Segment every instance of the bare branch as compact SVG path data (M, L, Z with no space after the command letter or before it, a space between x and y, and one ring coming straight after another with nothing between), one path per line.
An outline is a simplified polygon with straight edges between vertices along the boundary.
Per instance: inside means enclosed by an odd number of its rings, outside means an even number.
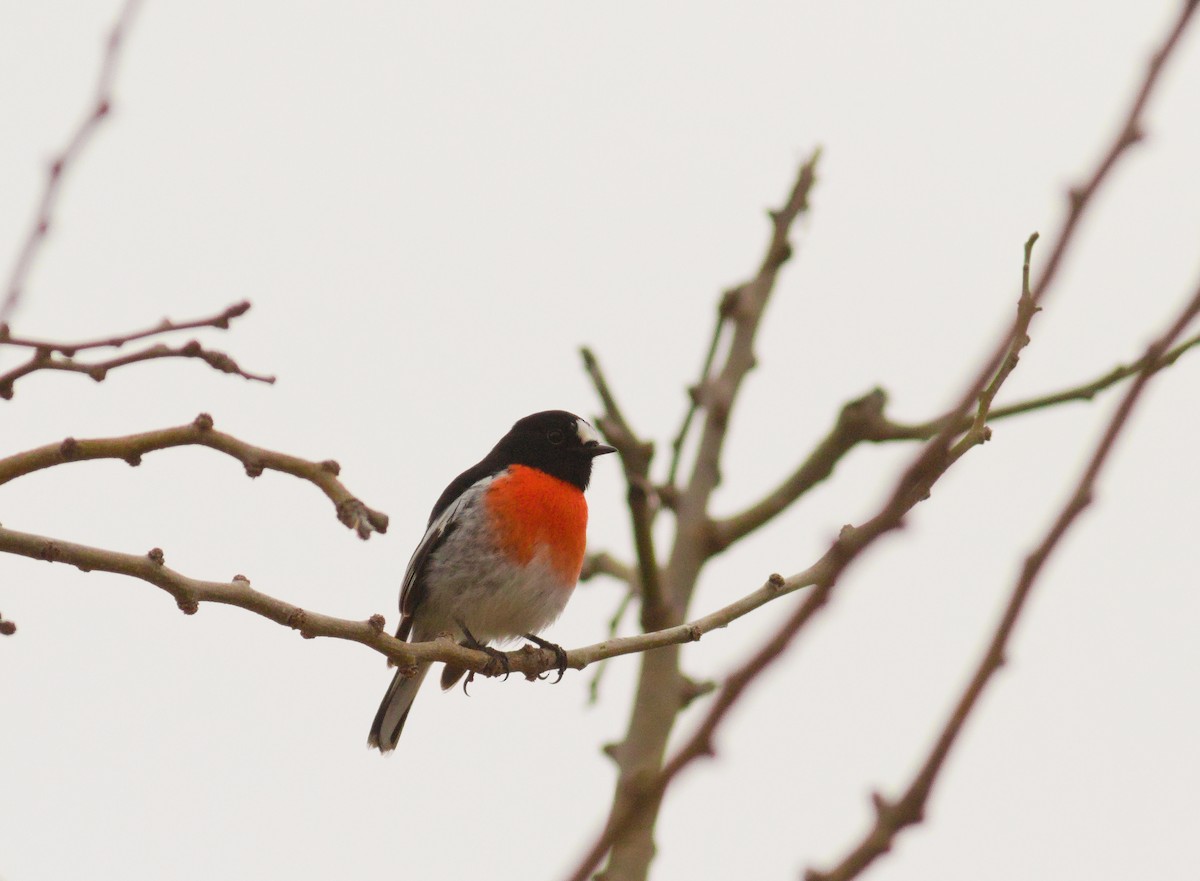
M737 293L736 289L727 292L722 298L717 310L716 320L704 362L697 383L688 389L689 405L677 434L672 443L672 455L666 485L674 490L676 486L678 469L680 464L684 445L694 417L699 408L700 390L709 380L721 337Z
M271 384L275 383L275 377L250 373L244 370L231 358L222 352L206 349L196 340L175 347L159 344L122 356L95 362L81 362L74 359L48 354L42 350L32 356L26 363L0 375L0 399L11 399L14 393L14 385L17 380L32 373L45 370L84 373L97 382L104 380L110 370L131 364L166 358L198 358L220 372L238 375L248 380Z
M587 581L602 575L605 575L633 586L640 592L640 586L636 571L627 563L616 558L607 552L588 553L584 561L579 581Z
M94 99L64 148L50 164L44 188L35 212L33 222L19 250L10 274L3 303L0 307L0 325L10 319L19 301L31 266L51 227L52 217L66 172L72 167L100 125L110 114L113 104L112 89L120 54L135 15L140 5L140 0L126 0L108 35L95 89Z
M988 419L993 401L1004 382L1015 368L1019 360L1020 353L1030 340L1027 329L1033 317L1041 309L1033 302L1030 287L1030 270L1032 250L1040 235L1035 232L1027 239L1024 249L1024 260L1022 270L1021 294L1018 302L1016 328L1012 334L1007 353L995 375L992 380L980 395L975 418L971 426L977 431L981 431Z
M388 525L387 515L368 507L349 492L337 478L340 468L333 460L314 462L248 444L230 435L214 430L211 416L201 413L191 424L121 437L77 440L70 438L0 459L0 485L37 471L71 462L95 459L119 459L138 466L143 455L153 451L188 445L208 447L240 460L250 477L258 477L265 470L280 471L314 484L334 503L339 520L365 540L374 532L385 533Z
M649 475L650 466L654 452L654 445L640 440L627 421L616 401L595 355L586 347L580 350L585 368L605 406L605 413L598 423L605 436L617 450L622 463L628 488L627 499L636 554L638 580L641 586L643 630L657 630L665 620L660 584L659 564L653 536L653 526L657 501Z
M627 611L635 596L635 591L632 586L627 586L616 609L610 618L607 629L608 639L615 640L620 630L621 623ZM588 702L593 705L598 701L601 682L607 666L607 659L602 659L596 666L588 686Z
M1065 254L1073 242L1079 223L1120 158L1143 137L1142 115L1167 59L1174 50L1196 7L1198 0L1189 0L1181 5L1180 14L1161 46L1152 56L1145 76L1119 130L1091 176L1083 185L1072 188L1068 195L1068 210L1043 269L1029 296L1030 307L1038 307L1051 288ZM909 468L898 491L921 484L924 474L938 472L946 458L954 455L949 446L958 426L969 410L979 402L981 395L1020 335L1023 314L1019 311L1014 327L1005 334L973 380L966 387L958 403L947 415L945 424L924 448L922 453ZM969 441L978 442L970 436L976 432L969 431L958 443L956 448Z
M877 858L889 850L897 834L906 827L922 822L927 800L949 753L984 689L1005 662L1007 645L1031 591L1046 562L1077 518L1092 502L1097 480L1144 389L1171 346L1200 311L1200 291L1199 287L1188 304L1165 333L1147 349L1141 361L1145 366L1137 375L1107 426L1074 490L1038 546L1026 557L1021 573L1012 590L1004 612L979 663L921 767L900 799L891 803L877 793L873 796L876 818L872 828L842 861L828 873L809 869L805 881L849 881L857 876Z
M720 479L720 461L730 414L743 380L754 364L754 341L778 273L791 256L790 231L795 220L807 210L809 194L815 182L819 149L800 167L784 207L770 213L771 234L756 276L725 295L722 308L733 331L721 368L696 389L697 406L704 409L704 420L690 476L684 488L669 487L677 525L673 548L662 575L662 617L648 619L643 606L643 630L659 630L683 623L701 568L710 557L708 502ZM646 799L644 785L661 767L673 722L695 691L680 671L678 647L673 645L664 650L642 654L636 695L624 742L614 752L620 771L606 828L614 830L629 816L647 817L658 807L653 793ZM615 842L606 872L615 878L644 878L654 853L653 820L636 826L621 826L630 833Z
M232 305L215 316L178 323L165 318L155 327L103 339L72 343L45 341L11 336L7 325L0 324L0 345L8 345L35 350L26 362L0 375L0 398L9 399L13 396L15 381L35 372L49 370L83 373L98 382L104 380L110 370L130 364L165 358L199 358L215 370L241 376L246 379L272 384L276 378L251 373L244 370L231 358L222 352L206 349L195 339L180 346L172 347L159 343L131 353L104 360L86 362L75 359L76 352L104 347L118 348L131 341L182 330L206 327L228 329L230 322L250 310L248 301Z
M835 426L818 444L801 465L763 499L738 513L713 522L711 531L714 552L721 552L778 515L831 474L843 457L862 442L881 443L897 441L926 440L937 435L947 424L950 414L924 423L908 424L894 422L885 415L886 395L881 389L875 389L867 395L844 405ZM988 423L1075 401L1092 401L1096 395L1145 370L1148 365L1144 355L1132 363L1114 368L1096 379L1053 393L990 409L986 419ZM1200 335L1195 335L1161 355L1152 367L1156 371L1172 365L1183 355L1200 344ZM964 415L957 425L957 432L966 431L974 421Z
M68 357L72 357L80 351L96 348L119 348L127 343L141 339L189 329L212 328L227 330L233 320L247 313L251 308L251 302L241 301L230 306L213 316L179 322L164 317L157 325L137 331L88 341L66 343L12 336L7 325L0 325L0 344L43 350L47 352L59 352Z
M1091 401L1097 394L1110 388L1124 380L1145 371L1150 365L1143 356L1131 364L1119 366L1093 381L1051 394L1018 402L993 409L989 418L993 421L1075 401ZM1186 340L1162 355L1153 365L1154 371L1172 365L1185 353L1200 344L1200 334Z
M842 572L877 538L897 528L908 511L927 496L931 487L964 453L987 438L987 427L973 425L951 446L961 424L1023 334L1034 309L1019 309L1017 318L979 370L941 426L902 475L885 507L874 517L856 529L845 529L818 564L827 563L827 568L798 609L761 650L733 674L722 687L696 733L659 772L652 767L622 765L622 773L604 830L570 877L575 881L585 881L611 849L610 868L617 865L621 877L644 877L653 853L651 834L653 819L667 786L678 772L700 756L712 754L712 734L748 685L786 650L810 619L825 605ZM1198 0L1187 0L1178 19L1154 56L1122 127L1085 186L1071 190L1067 216L1057 236L1047 264L1028 296L1028 307L1037 307L1050 289L1060 262L1072 243L1080 220L1120 157L1141 138L1141 116L1164 65L1193 14ZM719 476L716 466L728 411L710 410L690 489L699 488L704 502ZM670 723L654 732L654 743L639 750L643 759L661 757ZM653 698L639 690L630 727L631 736L638 731L638 713ZM690 568L698 573L702 560L690 560ZM727 370L739 343L735 334ZM702 504L689 513L705 517ZM742 363L749 368L749 350L743 353ZM677 509L683 529L684 504ZM629 740L623 745L622 754L628 753Z
M403 666L425 661L449 662L486 675L497 675L504 672L491 656L446 639L407 644L384 633L384 617L376 615L364 622L340 618L309 611L252 589L247 578L238 575L228 582L205 581L187 576L165 566L165 553L156 547L146 554L129 554L78 544L55 538L24 533L0 526L0 552L74 566L84 572L102 571L143 580L169 593L183 612L193 615L204 602L239 607L301 632L305 638L323 637L355 641L370 647ZM722 628L768 602L814 583L814 569L785 579L773 574L763 586L742 598L691 623L651 633L607 640L567 652L567 666L578 671L606 659L699 640L704 634ZM527 646L507 653L510 670L532 679L557 667L554 651Z

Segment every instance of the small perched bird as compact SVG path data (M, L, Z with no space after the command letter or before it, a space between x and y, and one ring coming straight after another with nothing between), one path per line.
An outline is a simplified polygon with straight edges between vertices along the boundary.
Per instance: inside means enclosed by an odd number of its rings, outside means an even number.
M490 641L524 636L542 646L555 649L565 669L565 652L535 635L561 614L580 575L585 550L587 509L584 493L589 484L594 457L616 451L603 443L588 422L568 412L553 409L519 419L486 457L451 481L433 508L426 532L409 561L400 593L401 618L396 637L418 643L449 633L466 646L484 649ZM368 745L385 753L395 749L413 701L431 663L423 663L411 677L397 671L383 699L370 730ZM440 679L443 689L451 688L466 671L447 664Z

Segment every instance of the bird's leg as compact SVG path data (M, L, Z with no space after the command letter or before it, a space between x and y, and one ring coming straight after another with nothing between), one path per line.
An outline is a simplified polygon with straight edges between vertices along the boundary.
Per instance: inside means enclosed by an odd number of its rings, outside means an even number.
M554 684L560 682L568 666L567 653L561 646L557 644L544 639L536 635L527 633L523 635L524 638L535 644L540 648L553 651L555 655L556 663L556 667L558 674ZM539 674L539 679L547 677L548 673Z
M511 666L506 654L498 649L485 645L475 638L462 620L457 621L465 637L461 644L468 648L482 652L488 655L494 663L498 663L503 668L505 680L511 674ZM464 682L464 691L474 675L474 671L470 671L467 678ZM489 675L496 675L491 672L494 664L490 664L485 672Z

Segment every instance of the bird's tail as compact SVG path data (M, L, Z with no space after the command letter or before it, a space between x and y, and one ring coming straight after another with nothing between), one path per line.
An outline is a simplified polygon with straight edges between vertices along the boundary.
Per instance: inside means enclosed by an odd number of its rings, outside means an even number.
M417 692L431 665L427 662L419 665L416 673L407 677L401 669L397 671L383 699L373 722L368 738L368 746L385 753L395 749Z

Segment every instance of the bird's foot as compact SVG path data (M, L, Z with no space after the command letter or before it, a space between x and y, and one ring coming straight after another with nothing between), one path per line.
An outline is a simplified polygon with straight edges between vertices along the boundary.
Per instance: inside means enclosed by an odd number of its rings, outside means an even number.
M568 665L567 653L561 646L533 634L524 634L524 638L535 644L538 648L554 651L558 675L554 682L556 684L561 681ZM546 678L550 674L548 672L538 675L538 679Z
M506 680L511 672L511 667L508 657L503 651L484 644L475 638L468 628L460 620L459 625L465 637L460 643L464 646L487 654L491 660L486 668L481 672L489 676L496 676L502 671ZM464 683L464 693L467 693L467 687L474 678L475 671L469 671Z

